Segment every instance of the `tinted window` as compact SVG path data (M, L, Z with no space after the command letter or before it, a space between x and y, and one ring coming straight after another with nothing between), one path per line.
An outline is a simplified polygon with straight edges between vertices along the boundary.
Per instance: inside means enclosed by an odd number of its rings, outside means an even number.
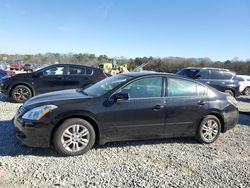
M128 93L131 99L132 98L146 98L157 97L161 97L162 95L162 77L153 77L151 78L145 78L138 80L135 81L129 84L121 90L121 92Z
M92 75L93 69L88 67L86 67L86 75Z
M168 87L167 85L168 92L168 96L197 96L196 87L196 83L186 80L174 78L169 78L168 81Z
M181 70L175 74L185 76L187 77L194 78L195 76L199 71L199 69L183 69Z
M231 80L234 75L234 73L228 72L223 72L224 76L224 79L227 80Z
M63 66L59 66L57 67L53 67L48 69L43 72L44 75L63 75L64 71L64 67Z
M69 69L69 74L72 75L81 74L85 74L86 70L85 68L74 67L70 66Z
M234 75L233 73L229 72L214 70L212 70L211 73L211 79L227 80L231 80Z
M209 70L201 70L196 76L196 78L201 79L209 79Z
M211 73L211 79L223 79L223 72L222 71L212 70Z

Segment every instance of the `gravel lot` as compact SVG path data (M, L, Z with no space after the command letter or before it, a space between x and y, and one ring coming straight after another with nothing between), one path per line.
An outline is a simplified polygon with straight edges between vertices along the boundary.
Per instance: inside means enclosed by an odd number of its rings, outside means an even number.
M241 113L238 126L224 134L214 143L210 145L203 145L196 142L193 138L169 139L146 141L127 142L111 143L104 146L97 146L84 155L75 157L60 157L51 149L34 149L22 146L16 142L10 120L14 115L19 105L10 102L0 95L0 187L109 187L250 187L250 117L249 113ZM249 111L250 97L239 97L241 111Z

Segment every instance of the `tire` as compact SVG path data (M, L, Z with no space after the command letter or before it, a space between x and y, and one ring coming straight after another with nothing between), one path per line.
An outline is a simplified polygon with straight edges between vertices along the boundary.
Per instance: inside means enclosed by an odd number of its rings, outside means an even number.
M224 92L229 94L230 95L234 97L234 95L233 91L229 90L225 90Z
M204 117L199 126L197 130L196 137L196 139L202 143L208 144L212 143L219 137L221 129L221 123L219 119L215 116L211 115L208 115ZM211 137L209 136L210 134L211 136Z
M244 90L244 94L248 96L250 95L250 87L246 87Z
M91 149L95 142L96 135L94 130L91 124L85 120L83 119L77 118L73 118L65 121L59 126L54 135L53 140L54 146L57 152L62 155L65 156L72 156L81 155L85 153L89 150Z
M30 88L24 85L18 85L14 87L11 92L11 98L13 98L15 102L20 103L22 103L26 101L30 98L32 97L32 92Z

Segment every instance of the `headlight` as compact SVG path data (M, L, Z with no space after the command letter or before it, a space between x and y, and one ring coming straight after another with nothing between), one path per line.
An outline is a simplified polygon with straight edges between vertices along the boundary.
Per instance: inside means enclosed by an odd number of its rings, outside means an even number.
M57 108L57 106L53 105L45 105L43 106L37 107L33 109L32 109L24 114L22 117L24 119L35 120L39 120L47 114Z

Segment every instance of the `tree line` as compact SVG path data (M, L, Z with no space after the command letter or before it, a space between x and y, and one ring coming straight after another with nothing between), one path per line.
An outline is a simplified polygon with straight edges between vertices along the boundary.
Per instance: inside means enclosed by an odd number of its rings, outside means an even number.
M213 61L208 58L193 58L171 57L162 58L152 57L142 57L132 58L118 57L120 58L115 58L118 64L128 64L129 70L132 70L139 66L143 64L148 64L142 69L146 70L174 73L183 68L188 67L215 67L228 69L234 71L238 74L250 75L250 60L243 61L236 58L231 60L223 61ZM66 54L52 53L44 53L46 54L25 55L21 55L17 54L13 55L5 54L0 54L0 60L4 60L8 62L16 61L20 61L25 63L36 64L44 64L65 63L82 64L92 66L97 66L101 63L109 62L110 58L106 55L101 55L97 56L94 54L79 53L77 54L70 53Z

